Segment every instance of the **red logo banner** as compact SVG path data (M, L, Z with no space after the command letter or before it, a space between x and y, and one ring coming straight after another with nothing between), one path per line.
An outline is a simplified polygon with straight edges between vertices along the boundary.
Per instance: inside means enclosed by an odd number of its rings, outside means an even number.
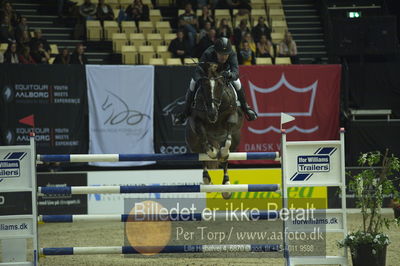
M250 122L245 121L242 132L241 142L237 151L252 152L265 152L280 151L280 117L282 112L294 116L295 120L283 125L287 133L287 139L291 141L322 140L328 140L339 139L339 114L341 65L290 65L288 66L240 66L240 80L246 92L246 97L249 104L254 107L259 116L258 120ZM256 162L237 162L240 163L275 163L270 161Z

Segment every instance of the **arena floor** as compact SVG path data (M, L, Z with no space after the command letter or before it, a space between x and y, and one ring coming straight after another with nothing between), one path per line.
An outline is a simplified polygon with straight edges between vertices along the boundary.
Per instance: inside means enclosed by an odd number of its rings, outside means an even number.
M207 254L196 254L188 255L184 254L182 258L141 258L143 257L126 258L122 255L89 255L67 256L48 256L40 259L40 265L127 265L258 265L284 265L284 260L276 258L236 258L232 259L226 258L209 258ZM90 246L122 246L121 239L123 239L124 227L123 223L113 223L86 223L64 224L45 224L39 226L40 247L46 247ZM388 248L387 259L386 266L398 266L400 258L400 228L395 227L387 231L390 237L391 243ZM348 230L357 229L361 223L361 215L357 214L348 214ZM327 255L336 255L338 250L336 245L339 235L329 238L327 245ZM201 258L193 258L193 255L201 255ZM351 259L349 253L349 265L351 265ZM385 215L390 219L393 215Z

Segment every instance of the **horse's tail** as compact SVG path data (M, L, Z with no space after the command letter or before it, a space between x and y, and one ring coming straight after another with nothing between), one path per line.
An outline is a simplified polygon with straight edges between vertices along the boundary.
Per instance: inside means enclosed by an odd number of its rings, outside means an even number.
M206 164L207 168L210 169L218 169L220 164L218 161L207 161Z

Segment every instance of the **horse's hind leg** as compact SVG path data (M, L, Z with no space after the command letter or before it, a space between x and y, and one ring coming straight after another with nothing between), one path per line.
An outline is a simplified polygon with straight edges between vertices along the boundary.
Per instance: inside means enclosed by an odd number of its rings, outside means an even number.
M224 173L223 180L222 184L225 185L229 185L230 183L228 172L228 161L226 161L222 163L223 165ZM223 192L222 195L223 198L226 199L230 199L232 195L232 193L230 192Z
M211 184L211 177L209 175L207 167L207 163L205 162L203 162L203 184L207 184L205 185Z

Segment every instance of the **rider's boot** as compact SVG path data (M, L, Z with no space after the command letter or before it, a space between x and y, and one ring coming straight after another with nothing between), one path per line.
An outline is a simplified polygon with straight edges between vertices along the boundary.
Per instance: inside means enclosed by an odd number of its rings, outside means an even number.
M241 105L241 109L242 109L248 121L252 121L258 118L258 116L256 112L247 104L245 96L244 88L241 88L241 89L237 91L238 99Z
M192 91L189 89L186 94L186 99L185 106L183 112L180 113L175 116L174 123L178 125L184 124L191 111L191 107L194 99L195 93L195 91Z

